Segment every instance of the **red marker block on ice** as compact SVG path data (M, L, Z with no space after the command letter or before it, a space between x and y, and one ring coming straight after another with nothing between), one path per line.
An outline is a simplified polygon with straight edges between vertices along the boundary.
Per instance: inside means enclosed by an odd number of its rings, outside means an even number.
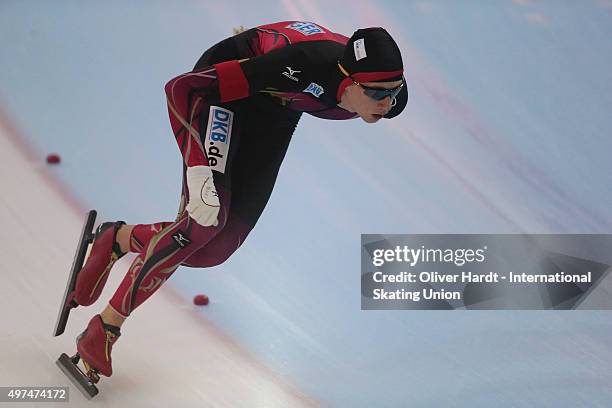
M203 294L199 294L194 297L193 302L195 305L202 306L206 305L209 303L209 299L207 295Z
M55 153L54 153L47 155L46 160L47 163L52 165L59 164L61 161L61 159L59 155Z

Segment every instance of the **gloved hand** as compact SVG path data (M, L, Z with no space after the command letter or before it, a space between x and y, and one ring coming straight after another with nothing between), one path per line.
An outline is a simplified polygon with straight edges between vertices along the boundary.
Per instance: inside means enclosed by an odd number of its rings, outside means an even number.
M188 214L199 224L203 226L218 226L218 221L217 217L219 212L220 203L216 189L214 184L212 171L210 167L206 166L195 166L187 168L187 173L186 173L189 196L189 201L186 207Z

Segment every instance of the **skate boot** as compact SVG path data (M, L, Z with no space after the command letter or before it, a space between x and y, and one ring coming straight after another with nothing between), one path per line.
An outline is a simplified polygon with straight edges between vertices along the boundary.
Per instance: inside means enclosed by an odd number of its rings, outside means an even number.
M104 323L99 313L91 319L85 331L77 337L77 351L85 367L86 371L85 375L95 384L99 379L98 373L108 377L112 376L112 364L111 353L113 344L116 342L120 335L120 331L119 327L109 325Z
M96 231L89 255L83 267L78 273L75 289L71 295L71 301L73 306L79 305L86 306L93 304L99 297L106 282L113 264L125 254L121 250L119 245L116 241L117 232L125 222L121 221L109 222L101 224Z

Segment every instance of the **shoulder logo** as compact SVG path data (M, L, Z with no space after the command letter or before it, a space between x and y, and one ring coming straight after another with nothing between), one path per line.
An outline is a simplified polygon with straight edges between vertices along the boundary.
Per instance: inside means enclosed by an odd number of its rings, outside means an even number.
M319 98L324 92L324 88L321 86L313 82L305 89L304 88L303 92L310 93L316 97Z
M299 80L298 78L293 75L302 72L298 70L294 70L290 67L286 67L287 71L283 72L282 74L288 78L296 82L300 81Z
M326 32L318 26L309 22L305 22L297 21L285 27L299 32L305 36L309 36L315 34L323 34Z

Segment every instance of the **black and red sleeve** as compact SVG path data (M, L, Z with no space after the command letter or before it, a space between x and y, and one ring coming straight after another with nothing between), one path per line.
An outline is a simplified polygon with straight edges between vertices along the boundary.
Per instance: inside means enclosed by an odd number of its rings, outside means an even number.
M242 60L233 60L220 63L198 70L179 75L168 82L165 87L171 125L185 162L186 166L209 165L200 139L199 116L204 105L227 102L244 98L264 89L271 89L283 91L298 91L306 87L299 78L284 75L288 67L298 71L305 71L305 66L311 64L300 46L287 46L264 55Z

